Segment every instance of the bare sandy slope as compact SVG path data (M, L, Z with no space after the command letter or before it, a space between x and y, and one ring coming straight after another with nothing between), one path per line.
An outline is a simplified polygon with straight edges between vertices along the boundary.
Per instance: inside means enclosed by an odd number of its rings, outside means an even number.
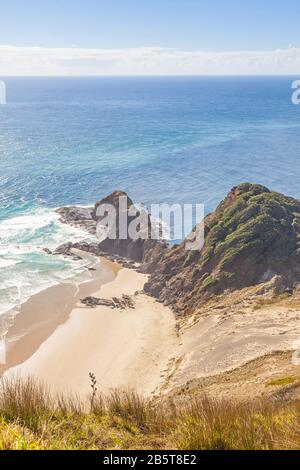
M236 371L235 379L240 376L240 385L247 383L247 387L242 391L240 386L233 392L228 383L227 394L254 395L261 394L263 389L256 387L260 380L265 384L274 378L290 376L300 377L299 365L292 363L292 352L295 348L295 342L300 340L300 298L293 296L287 298L274 300L268 297L263 297L259 286L221 296L208 303L198 312L187 320L181 323L180 347L164 387L167 391L174 387L179 387L198 379L198 386L205 386L218 397L222 380L228 381L227 372ZM268 367L255 373L258 358L268 357L272 356L272 367ZM241 368L247 365L247 372L253 367L252 380L246 381ZM215 387L210 387L211 381L206 378L214 378ZM281 358L280 352L285 353L285 366Z
M167 370L169 361L175 353L178 341L175 329L175 318L171 311L148 296L140 294L135 296L136 305L134 309L120 310L104 307L88 308L79 303L73 310L67 321L58 327L31 357L18 367L9 370L8 375L15 374L23 376L31 375L49 384L56 391L77 393L84 397L90 392L89 372L96 374L99 389L106 393L110 388L123 387L131 387L145 395L152 394L163 380L163 371ZM94 296L109 299L113 297L122 297L122 294L133 295L138 291L142 290L147 277L130 269L120 269L115 280L102 286L99 292L94 292Z
M233 399L237 401L247 401L254 398L272 396L281 400L300 399L300 365L297 365L292 362L293 352L274 351L274 352L258 358L230 371L206 377L193 379L183 386L177 387L172 390L172 394L176 399L183 400L190 399L194 396L198 396L204 393L209 396L220 399Z

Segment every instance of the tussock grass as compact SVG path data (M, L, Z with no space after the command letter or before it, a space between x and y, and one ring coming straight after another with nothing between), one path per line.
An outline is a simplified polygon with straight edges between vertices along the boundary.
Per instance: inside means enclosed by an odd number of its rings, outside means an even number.
M274 449L283 444L281 439L284 435L284 430L288 422L286 413L277 406L263 401L254 403L244 404L237 404L230 402L218 402L204 397L202 400L195 400L184 409L181 415L180 424L175 433L175 441L179 449L214 450L249 450ZM281 440L281 444L276 442Z
M125 420L128 420L132 422L141 429L147 429L148 425L148 422L151 412L149 401L138 395L135 391L131 390L114 390L106 399L106 410L111 417L117 416Z
M17 418L18 422L25 426L30 430L37 431L39 427L42 416L44 420L50 418L52 413L52 405L48 388L45 386L29 378L22 381L19 377L12 380L3 378L0 383L0 416L7 420L11 421Z
M168 399L159 402L145 399L132 390L115 390L106 396L102 395L97 386L96 378L92 376L92 390L88 406L75 396L51 396L47 388L29 378L25 380L18 379L2 380L0 386L0 450L87 449L176 449L184 450L275 449L300 449L300 402L289 403L261 400L245 404L228 401L219 401L203 396L184 401Z

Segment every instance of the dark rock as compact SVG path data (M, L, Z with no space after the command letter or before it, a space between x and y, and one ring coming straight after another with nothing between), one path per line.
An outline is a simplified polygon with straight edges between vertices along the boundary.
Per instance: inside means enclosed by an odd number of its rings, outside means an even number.
M134 300L131 296L123 295L123 297L121 298L117 298L115 297L110 300L92 297L88 297L84 299L81 300L82 304L83 304L91 308L94 308L98 306L103 306L108 307L114 309L118 308L119 309L124 310L128 308L133 309L135 308L135 304Z
M61 217L61 222L83 229L91 234L96 235L98 225L98 234L101 230L101 223L104 219L104 216L100 217L97 215L99 207L108 204L114 207L117 215L115 231L116 239L110 239L108 235L104 240L92 243L74 243L72 247L81 249L99 256L103 255L112 256L114 260L118 259L122 262L128 263L128 268L133 268L135 263L141 263L145 264L144 271L152 270L164 251L168 249L166 244L158 240L154 240L150 239L150 235L153 229L150 215L145 216L145 223L140 229L140 238L133 240L127 232L127 239L121 239L119 231L119 222L121 216L126 222L128 227L135 218L141 214L141 210L136 209L136 216L129 215L129 209L134 207L133 202L124 191L116 191L95 204L94 208L70 207L59 208L57 212ZM124 207L120 206L120 198L124 197L126 203ZM160 232L161 227L155 229Z
M97 216L100 207L108 204L114 207L117 215L115 227L112 228L111 233L116 238L114 239L108 237L99 244L100 248L106 253L111 254L115 257L116 255L136 263L150 263L152 258L151 252L155 256L154 247L161 246L160 250L166 249L166 245L157 240L151 240L151 234L153 229L150 216L146 211L142 212L142 209L136 209L132 201L127 194L121 191L116 191L107 197L96 203L92 216L97 222L99 228L105 216ZM131 238L128 232L121 235L119 230L120 220L124 221L128 227L139 216L144 213L144 221L139 228L139 238L135 240ZM129 209L134 210L135 215L129 215ZM121 198L123 198L124 204L120 203Z
M55 255L59 255L70 258L75 261L79 261L82 260L82 257L72 252L72 249L75 248L75 244L74 246L71 242L65 243L67 244L62 245L55 250L52 254Z
M105 306L111 308L115 308L115 305L113 301L109 300L92 297L88 297L81 300L81 303L91 308L94 308L98 306Z
M68 207L63 207L56 210L56 211L60 216L60 221L66 224L71 225L77 228L83 229L90 233L90 234L95 235L96 233L96 223L92 216L92 212L93 208L88 208L73 206Z

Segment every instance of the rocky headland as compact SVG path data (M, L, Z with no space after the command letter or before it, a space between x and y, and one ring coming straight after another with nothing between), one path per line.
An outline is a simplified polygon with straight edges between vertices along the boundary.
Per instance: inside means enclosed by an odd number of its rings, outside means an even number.
M106 239L99 243L67 244L57 250L56 254L69 254L73 247L101 255L106 255L123 262L128 266L138 268L141 272L151 275L144 289L146 293L153 296L173 309L179 315L192 314L211 298L227 292L267 283L270 290L277 294L292 294L300 279L300 201L272 191L261 185L245 183L233 188L213 213L208 215L204 220L205 244L201 251L186 251L186 239L178 246L169 246L163 241L141 238L137 240L125 239ZM127 213L133 202L124 192L117 191L89 208L65 207L58 210L62 222L82 228L95 235L97 224L102 222L97 217L97 208L102 204L112 204L119 214L119 196L126 196L128 203L126 216L129 224L134 218ZM150 217L146 230L151 230L151 221Z

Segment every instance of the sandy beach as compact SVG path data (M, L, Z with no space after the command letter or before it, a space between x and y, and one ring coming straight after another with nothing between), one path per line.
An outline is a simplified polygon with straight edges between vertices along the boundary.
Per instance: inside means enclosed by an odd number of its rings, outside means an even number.
M72 284L44 292L39 301L43 308L43 318L48 318L41 329L37 327L38 316L34 322L30 332L19 342L15 351L8 354L8 370L5 375L32 376L50 385L53 391L77 393L84 398L89 392L90 387L89 372L95 373L99 387L104 393L113 388L131 387L145 395L153 394L162 382L170 361L175 353L178 341L175 330L175 319L172 311L142 293L135 294L142 289L148 277L130 269L122 269L109 261L105 261L106 282L102 279L85 286L85 292L81 291L75 295ZM135 308L117 309L102 306L91 308L84 306L80 301L84 295L91 295L105 299L127 295L134 296ZM15 332L19 327L22 315L20 314L14 328ZM33 297L32 302L38 300ZM94 290L97 283L98 289Z

